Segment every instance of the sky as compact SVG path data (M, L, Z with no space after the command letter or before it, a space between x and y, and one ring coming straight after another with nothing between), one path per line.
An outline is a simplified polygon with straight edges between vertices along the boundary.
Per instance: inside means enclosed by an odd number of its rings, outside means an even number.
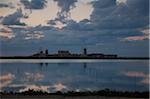
M88 53L94 53L117 54L120 56L134 56L147 57L149 54L149 0L0 0L0 56L25 55L30 55L37 52L41 50L49 49L49 53L57 53L58 50L68 50L74 53L83 53L83 48L87 48Z

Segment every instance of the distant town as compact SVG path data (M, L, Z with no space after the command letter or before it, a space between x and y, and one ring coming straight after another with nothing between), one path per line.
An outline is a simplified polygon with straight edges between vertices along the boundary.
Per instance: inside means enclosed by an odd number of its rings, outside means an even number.
M111 54L107 54L99 53L88 53L86 48L84 48L82 53L71 53L70 51L66 50L60 50L55 54L49 54L49 52L47 48L45 51L41 51L38 53L36 53L30 56L31 57L54 57L67 58L67 57L70 58L117 58L117 55L113 54L115 55Z
M44 50L40 50L40 51L31 55L25 56L0 56L0 59L150 59L149 57L123 57L119 56L116 54L112 54L96 53L88 53L87 47L86 49L85 47L81 53L71 53L70 51L66 50L58 50L58 52L56 53L52 53L50 54L48 49Z

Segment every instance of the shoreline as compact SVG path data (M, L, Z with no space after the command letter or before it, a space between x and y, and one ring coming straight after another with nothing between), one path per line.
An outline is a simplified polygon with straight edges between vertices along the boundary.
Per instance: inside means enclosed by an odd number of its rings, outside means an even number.
M47 98L57 97L53 99L60 99L59 97L63 97L61 99L63 99L65 97L66 97L65 99L71 99L68 97L76 97L73 99L82 99L84 97L86 99L85 97L108 97L107 99L112 98L117 99L114 97L118 97L119 99L126 98L132 99L136 98L147 99L149 98L149 91L141 91L143 92L137 91L119 91L107 89L102 90L98 91L87 91L79 92L73 91L63 92L59 91L52 93L45 92L40 90L39 91L35 91L31 89L30 90L22 92L11 92L13 91L8 92L4 91L5 92L0 92L0 97L1 95L2 99L8 99L12 97L25 97L23 98L30 97L32 99L34 97L38 97L39 99L39 96L45 99L46 96L46 98L49 97ZM92 99L94 98L90 98Z
M89 63L93 63L97 62L95 63L108 62L122 62L137 61L150 61L146 59L0 59L0 63L38 63L42 64L43 63L47 64L52 63L83 63L84 64Z
M55 95L2 95L1 97L0 95L1 99L150 99L148 98L139 98L125 97L112 97L108 96L110 97L106 96L69 96Z
M105 58L101 57L103 58L97 57L32 57L28 56L30 57L26 56L9 56L7 57L0 57L0 59L89 59L94 60L92 59L101 60L107 60L105 59L110 60L149 60L150 58L148 57L124 57L110 58Z

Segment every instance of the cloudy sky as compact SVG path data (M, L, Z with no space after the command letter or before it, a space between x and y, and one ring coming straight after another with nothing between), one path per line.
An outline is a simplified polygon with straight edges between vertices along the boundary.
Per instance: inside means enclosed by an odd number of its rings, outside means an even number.
M81 53L83 48L86 47L88 50L88 52L95 52L111 54L111 53L120 55L121 56L148 56L149 42L149 0L0 0L0 55L29 55L33 53L38 52L39 50L48 48L50 53L56 53L58 49L65 50L69 50L72 52Z

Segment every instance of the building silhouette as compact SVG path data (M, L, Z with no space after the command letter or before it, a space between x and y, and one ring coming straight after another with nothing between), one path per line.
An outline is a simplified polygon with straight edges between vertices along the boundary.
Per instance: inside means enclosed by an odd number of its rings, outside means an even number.
M59 50L58 53L58 55L63 56L68 56L72 54L67 50Z
M86 48L82 49L84 50L84 55L87 55L87 49Z
M48 53L48 49L46 49L45 52L46 55L50 54Z
M31 55L31 57L39 57L54 58L60 58L58 57L64 58L62 57L67 58L88 58L86 59L90 58L94 59L95 58L99 58L97 59L102 58L117 58L118 56L114 54L110 54L96 53L87 53L87 49L85 47L83 50L83 53L72 53L67 50L58 50L58 52L54 54L49 54L48 49L45 50L45 52L41 51L38 53Z

